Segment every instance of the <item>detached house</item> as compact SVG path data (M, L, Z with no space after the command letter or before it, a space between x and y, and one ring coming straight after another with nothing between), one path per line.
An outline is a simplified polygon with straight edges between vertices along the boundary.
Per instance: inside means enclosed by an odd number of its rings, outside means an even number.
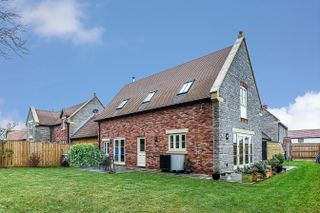
M65 143L70 143L73 138L88 122L92 122L93 117L98 113L104 111L104 106L94 93L94 96L88 100L80 104L65 108L60 111L52 111L36 109L34 107L30 107L28 115L26 124L27 128L27 141L45 141ZM84 142L89 138L91 139L91 135L87 137L89 135L82 134L82 137L78 137L73 140L80 140ZM95 136L97 141L97 133Z
M99 142L102 149L113 158L116 164L132 167L140 166L153 169L160 169L160 155L169 154L182 155L193 163L193 171L197 173L204 173L211 174L213 169L218 168L222 171L231 170L237 167L261 160L262 131L260 122L262 113L261 103L245 39L240 31L235 44L218 51L126 85L96 119L99 125Z

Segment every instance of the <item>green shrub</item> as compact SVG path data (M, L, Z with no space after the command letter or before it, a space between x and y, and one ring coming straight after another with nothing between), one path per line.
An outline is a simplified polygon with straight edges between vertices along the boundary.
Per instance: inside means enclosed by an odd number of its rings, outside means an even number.
M104 158L104 153L96 146L92 144L84 143L79 144L73 145L69 151L68 156L68 161L70 165L70 166L77 167L99 167L102 162Z
M275 154L273 157L277 158L282 166L282 164L283 164L285 160L285 156L282 154Z

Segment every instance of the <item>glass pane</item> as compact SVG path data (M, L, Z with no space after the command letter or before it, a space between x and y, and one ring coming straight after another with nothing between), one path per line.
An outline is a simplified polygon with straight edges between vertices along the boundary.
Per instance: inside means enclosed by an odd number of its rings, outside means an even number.
M233 163L236 167L237 163L237 143L233 143Z
M241 135L239 138L239 164L242 165L243 163L243 143L244 145L243 141L243 137Z
M124 162L124 155L125 157L124 148L124 140L121 140L121 162Z
M117 140L115 140L115 146L114 150L115 154L114 152L114 158L116 159L114 159L117 163L119 160L119 141Z
M253 157L252 144L251 139L250 141L250 147L249 145L250 149L250 163L254 162L253 161Z
M145 139L140 139L140 152L144 152L145 150Z
M181 142L182 140L181 144L181 148L184 149L185 149L185 138L186 136L185 135L181 135Z
M245 137L245 164L248 164L249 162L249 138L247 137Z
M173 149L174 147L174 137L172 134L170 137L170 148Z
M179 141L180 138L179 135L176 135L175 140L176 138L175 145L176 145L175 148L177 149L181 148L179 146L180 139Z

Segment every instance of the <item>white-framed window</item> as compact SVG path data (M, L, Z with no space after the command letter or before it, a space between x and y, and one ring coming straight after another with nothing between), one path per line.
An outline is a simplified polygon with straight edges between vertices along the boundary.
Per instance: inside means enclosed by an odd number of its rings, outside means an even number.
M114 161L117 164L125 164L125 139L123 138L118 138L114 139L113 147Z
M103 140L104 146L104 152L106 156L109 156L110 150L110 140Z
M233 163L235 168L237 167L241 167L245 165L249 165L249 164L253 163L253 148L252 137L251 135L236 133L234 133L233 136Z
M116 109L122 109L128 101L130 99L126 99L124 100L120 103Z
M241 86L240 89L240 117L243 118L247 119L247 89Z
M149 92L147 96L144 100L143 103L147 103L151 101L152 97L155 95L156 91L152 91L154 92Z
M167 150L172 151L186 151L186 145L187 143L186 138L186 134L169 134L168 137L169 144L168 142L169 149Z
M298 143L304 143L304 138L298 138Z
M33 123L34 125L33 121L29 121L27 125L27 131L28 139L31 140L33 139L33 125L34 127Z
M178 95L188 93L188 92L193 84L194 83L194 79L193 81L191 81L184 83L179 92Z

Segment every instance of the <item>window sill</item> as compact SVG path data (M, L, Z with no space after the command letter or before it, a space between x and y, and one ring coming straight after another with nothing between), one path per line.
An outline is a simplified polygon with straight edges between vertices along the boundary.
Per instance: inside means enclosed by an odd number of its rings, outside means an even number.
M120 162L122 163L116 162L113 163L116 165L125 165L125 162Z
M165 152L168 154L187 154L187 151L180 151L176 150L178 151L172 150Z

